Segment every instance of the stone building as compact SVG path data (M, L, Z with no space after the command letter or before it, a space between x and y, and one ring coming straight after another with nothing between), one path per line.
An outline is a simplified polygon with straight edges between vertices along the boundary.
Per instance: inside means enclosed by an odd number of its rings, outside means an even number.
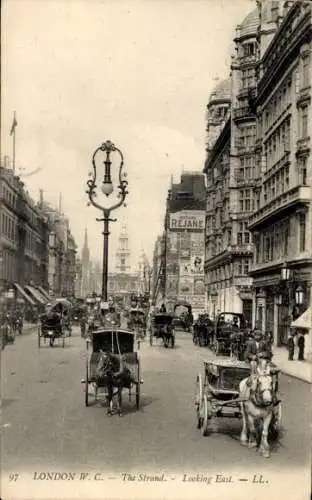
M41 194L41 198L39 203L40 209L47 219L49 228L48 251L48 283L49 293L51 297L72 297L75 292L76 266L76 245L75 240L71 232L68 218L57 209L52 208L50 204L44 202Z
M139 292L140 288L140 283L139 274L136 272L132 272L130 263L131 253L129 246L129 238L126 225L127 224L123 223L119 237L118 246L115 257L115 267L118 272L108 272L108 294L123 302L124 305L130 305L131 299L131 294Z
M276 344L286 343L290 325L311 303L311 283L312 249L311 184L312 180L310 144L312 118L311 113L311 80L312 76L311 47L311 1L257 0L257 6L236 29L235 54L232 58L230 84L223 82L217 86L208 105L208 144L205 171L207 178L206 260L205 267L210 310L214 306L221 310L232 306L233 310L250 311L253 326L257 323L265 330L272 330ZM224 260L228 262L222 270Z
M0 240L1 262L0 282L1 292L11 289L15 291L15 297L21 299L30 306L46 304L46 296L39 290L47 290L48 284L48 246L49 229L48 220L26 191L22 180L11 171L8 159L1 158L0 171Z
M185 172L181 176L180 183L171 183L166 202L166 209L163 240L158 240L158 247L153 259L159 259L160 265L160 273L158 269L158 281L157 290L159 299L164 299L168 305L180 300L190 303L195 312L203 311L205 307L204 268L204 243L206 192L204 175L199 172Z
M253 189L255 181L255 145L256 123L255 111L251 105L251 98L254 94L256 85L257 31L259 21L258 10L254 9L236 29L235 44L235 54L232 58L230 78L218 84L211 95L207 107L208 112L207 127L207 156L204 170L207 180L205 282L207 290L208 312L213 315L218 311L243 312L250 323L252 319L252 281L248 274L252 259L252 241L248 226L248 219L254 208L253 201Z
M254 191L255 203L255 210L250 219L250 227L255 245L254 259L250 274L253 278L254 290L254 321L258 320L264 329L273 330L275 341L279 344L286 343L290 322L307 307L311 298L312 264L312 203L312 171L311 148L312 127L311 96L312 69L311 40L312 27L311 20L311 2L306 1L286 2L263 2L258 2L260 21L259 29L260 61L256 96L254 102L258 114L257 131L257 184Z

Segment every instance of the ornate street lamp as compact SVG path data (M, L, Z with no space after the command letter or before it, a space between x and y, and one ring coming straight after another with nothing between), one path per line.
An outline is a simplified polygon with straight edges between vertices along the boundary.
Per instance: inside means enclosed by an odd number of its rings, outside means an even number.
M89 206L91 204L103 213L103 217L95 219L98 221L104 222L104 229L103 233L104 238L103 245L103 258L102 281L102 298L104 302L107 302L108 265L108 246L109 226L109 222L114 222L118 219L110 219L110 213L124 204L125 199L128 192L127 190L128 182L125 178L127 174L123 172L124 160L122 152L109 140L108 140L97 148L93 154L92 161L93 171L89 174L91 178L87 182L88 189L86 192L90 200L88 204ZM97 184L97 174L96 158L98 154L105 155L104 166L104 175L102 179L101 190L104 195L108 198L113 192L114 188L111 176L111 165L112 167L111 156L112 153L118 153L120 160L118 175L118 179L119 183L117 187L119 199L121 200L109 207L104 207L96 201L98 185Z

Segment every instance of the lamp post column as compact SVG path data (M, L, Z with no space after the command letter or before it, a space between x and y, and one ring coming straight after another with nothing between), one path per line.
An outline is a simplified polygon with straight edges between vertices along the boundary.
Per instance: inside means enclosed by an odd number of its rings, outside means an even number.
M108 298L108 238L110 233L109 232L109 213L104 213L104 226L103 237L104 235L103 244L103 257L102 280L102 297L105 302L107 302Z
M103 257L102 280L102 298L106 303L108 299L108 248L109 226L109 222L115 222L117 219L110 218L111 212L123 205L128 191L127 192L128 181L125 179L126 175L123 171L124 160L122 152L109 140L99 146L93 154L92 161L93 171L89 173L90 178L87 182L88 189L86 192L89 198L89 203L102 212L103 216L95 220L104 222L103 241ZM117 196L119 200L111 206L106 207L97 202L97 179L98 175L96 163L96 158L98 154L105 154L105 159L104 164L105 168L104 173L104 178L102 182L101 190L104 196L109 197L114 190L114 188L111 177L111 163L110 155L115 152L119 154L120 160L118 171L118 179L119 183L117 187L118 191Z

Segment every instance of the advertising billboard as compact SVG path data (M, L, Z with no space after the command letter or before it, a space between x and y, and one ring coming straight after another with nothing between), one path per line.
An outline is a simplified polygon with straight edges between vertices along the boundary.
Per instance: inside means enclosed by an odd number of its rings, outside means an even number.
M193 295L193 281L194 281L192 277L181 276L180 278L179 287L179 296L187 294L189 295Z
M191 276L192 274L191 261L187 261L183 262L180 261L180 276Z
M205 211L192 211L184 210L171 214L170 213L169 226L169 230L181 231L185 230L186 231L204 231L205 225Z
M204 295L205 291L204 277L200 278L194 278L194 295Z
M180 301L181 300L185 300L187 302L191 304L193 311L203 311L205 307L205 299L204 295L199 295L197 296L193 294L182 294L182 292L179 296Z
M204 275L204 257L203 255L195 254L197 255L192 255L191 260L191 270L192 274L197 275Z
M175 297L178 295L179 287L179 278L176 276L170 276L170 274L167 278L166 285L166 290L168 297Z
M168 242L167 240L168 246L168 251L171 253L178 253L179 248L178 246L179 240L178 236L179 236L177 232L173 232L169 231L168 234Z

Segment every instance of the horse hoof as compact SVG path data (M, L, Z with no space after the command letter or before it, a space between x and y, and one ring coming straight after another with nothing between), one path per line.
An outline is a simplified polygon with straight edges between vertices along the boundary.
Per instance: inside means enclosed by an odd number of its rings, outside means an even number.
M254 449L257 448L257 443L258 442L254 441L249 443L249 447L250 449Z
M270 452L267 450L261 450L261 452L260 452L263 457L266 458L270 458Z
M119 417L123 417L125 415L121 412L118 413Z
M242 446L248 446L248 441L246 440L241 440L240 443Z

